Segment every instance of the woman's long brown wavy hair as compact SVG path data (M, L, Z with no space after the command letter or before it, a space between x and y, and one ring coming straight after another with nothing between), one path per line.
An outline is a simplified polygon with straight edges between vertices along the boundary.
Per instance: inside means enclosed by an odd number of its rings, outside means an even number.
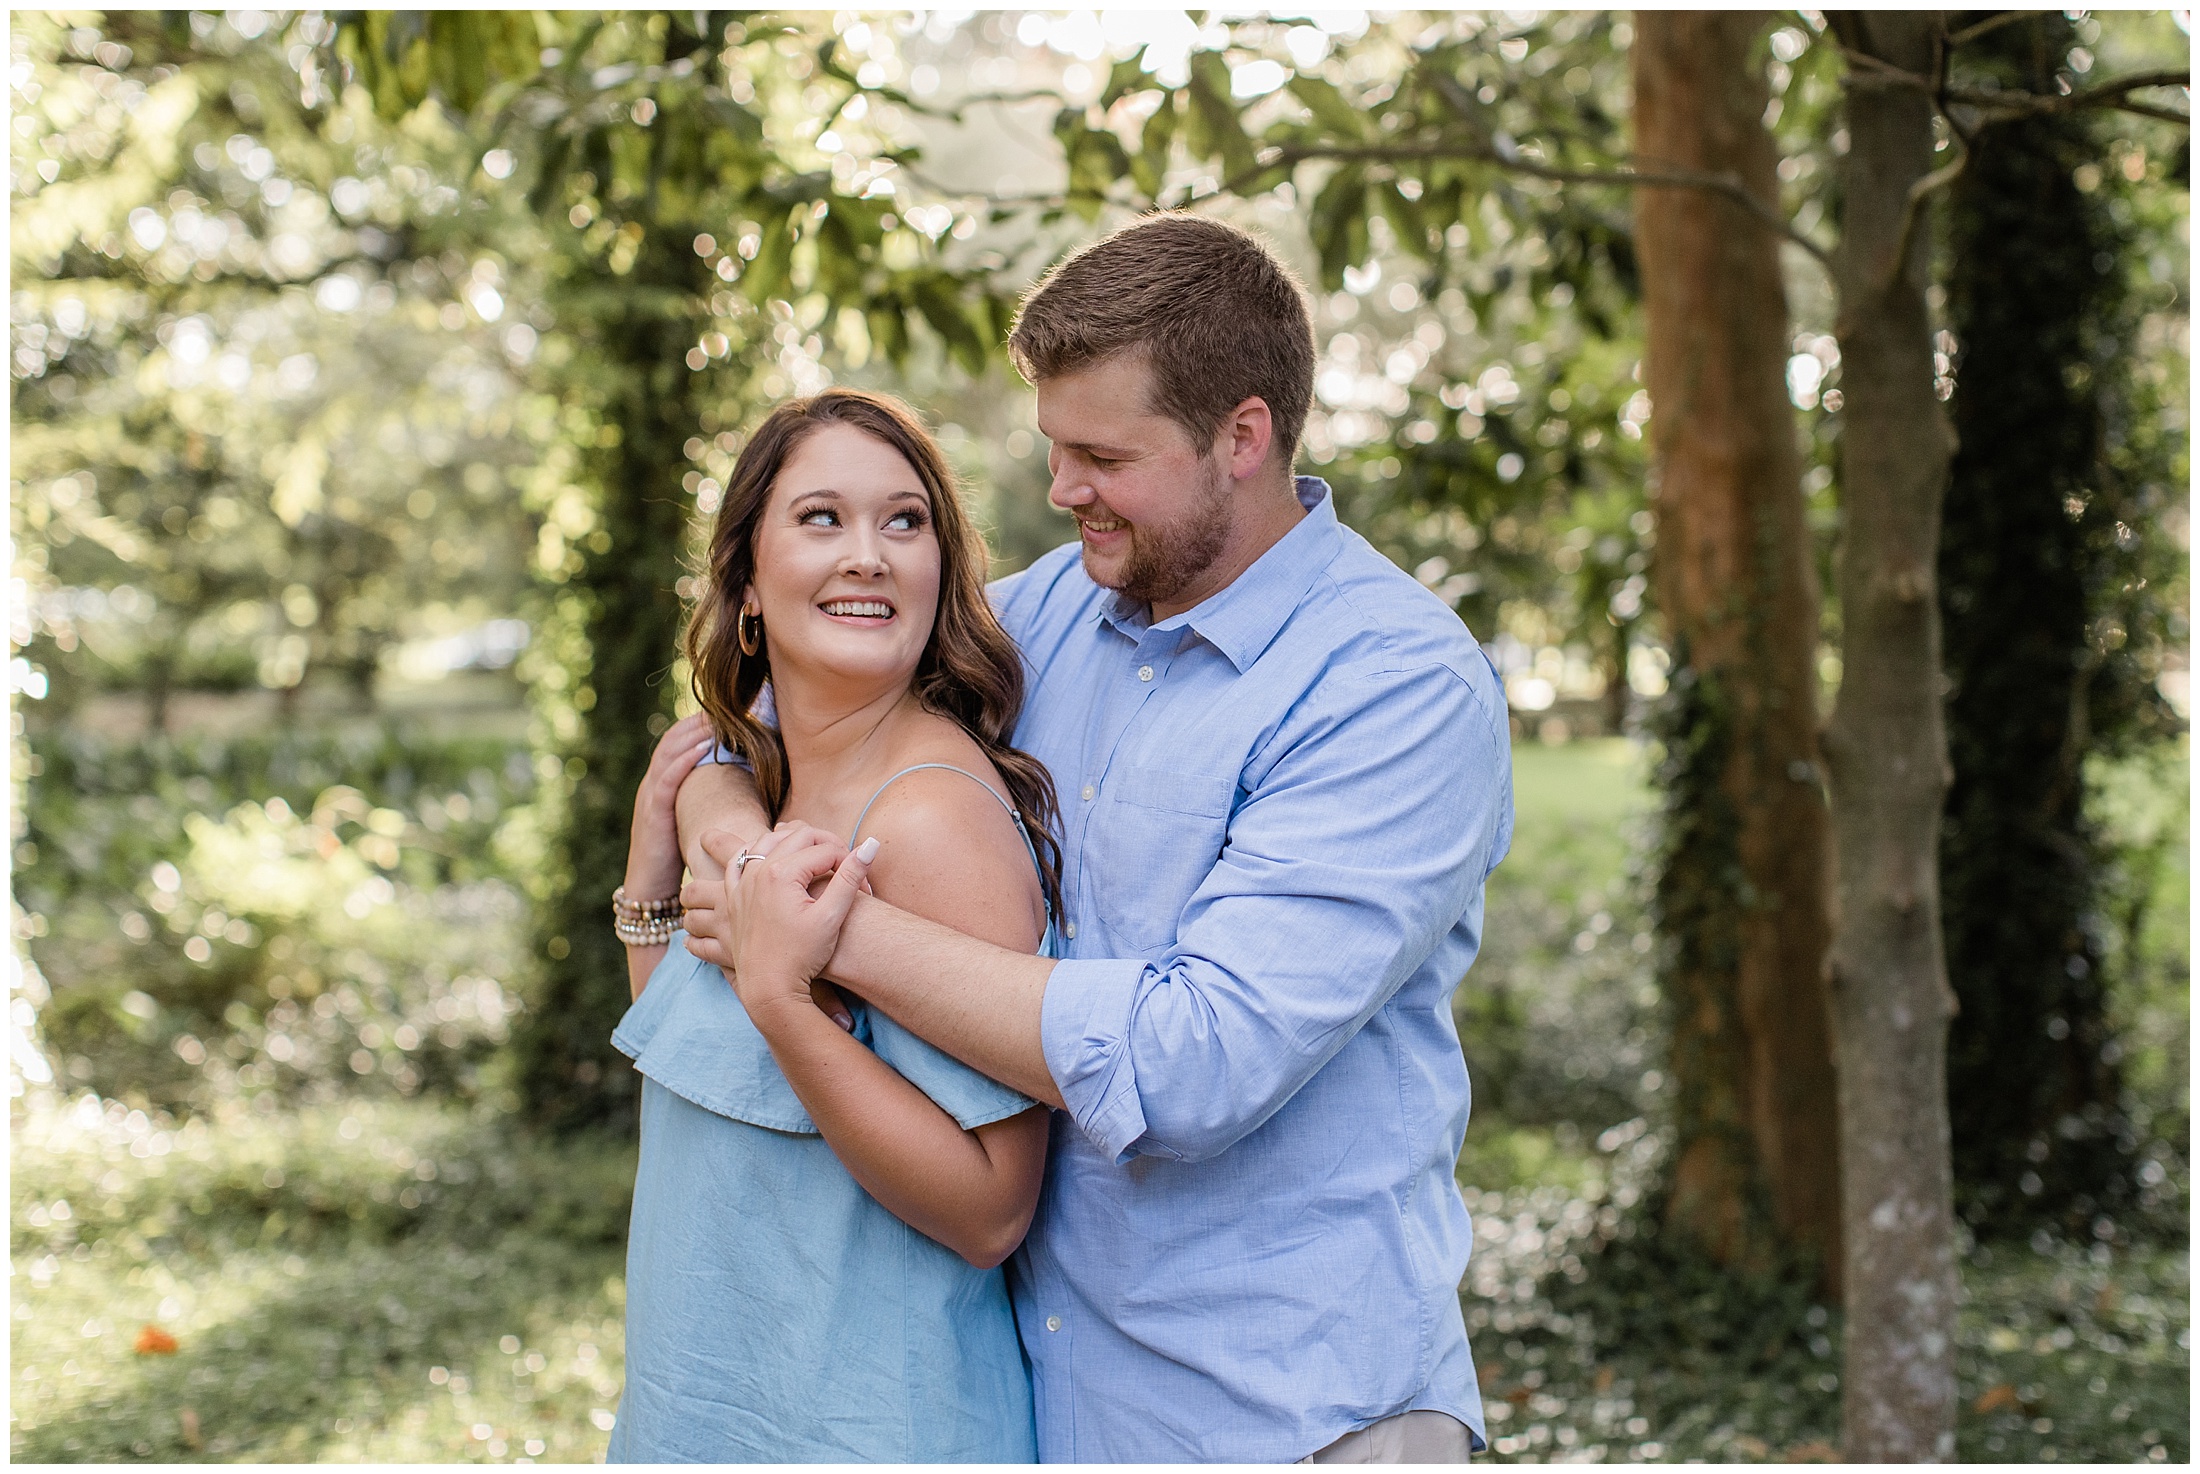
M913 688L926 709L953 721L978 743L1002 776L1020 820L1038 852L1050 916L1061 917L1060 848L1052 833L1058 800L1044 764L1008 745L1024 699L1022 657L995 615L983 587L989 554L963 507L952 470L913 410L892 397L837 387L779 406L755 428L736 461L714 524L702 592L684 637L695 693L720 739L737 749L752 767L763 806L776 823L788 794L789 769L779 732L750 711L769 677L769 629L754 657L742 654L736 629L743 598L754 574L754 538L777 478L798 447L818 430L835 423L852 427L896 449L928 491L941 560L940 592L933 628L915 674Z

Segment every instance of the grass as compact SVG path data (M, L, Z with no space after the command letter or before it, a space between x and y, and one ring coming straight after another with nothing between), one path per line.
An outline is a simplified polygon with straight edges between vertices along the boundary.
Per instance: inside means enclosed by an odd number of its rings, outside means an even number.
M163 1130L145 1117L96 1104L31 1112L16 1130L11 1457L31 1461L593 1461L601 1458L621 1378L624 1224L633 1153L595 1144L574 1153L515 1138L495 1121L425 1102L316 1107L280 1120L243 1114L210 1128ZM173 1338L173 1352L148 1351L139 1340L151 1326Z

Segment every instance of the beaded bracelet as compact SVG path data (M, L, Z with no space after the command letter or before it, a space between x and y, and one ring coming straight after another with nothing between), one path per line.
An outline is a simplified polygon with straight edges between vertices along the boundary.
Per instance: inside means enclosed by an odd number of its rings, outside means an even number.
M667 945L685 910L678 895L642 901L628 899L622 886L615 889L612 899L615 933L628 947Z
M679 895L647 900L636 900L627 898L623 885L614 890L612 901L615 915L633 920L665 916L676 916L684 909Z
M671 918L658 918L653 920L638 922L615 918L614 929L620 940L629 947L661 946L668 944L674 932L679 929L678 920Z

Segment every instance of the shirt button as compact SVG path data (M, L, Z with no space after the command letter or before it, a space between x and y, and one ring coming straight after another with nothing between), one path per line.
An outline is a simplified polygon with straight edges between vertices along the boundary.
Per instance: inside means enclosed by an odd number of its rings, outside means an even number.
M1142 682L1150 682L1154 676L1154 670L1151 664L1139 667L1138 676Z
M1053 1332L1058 1332L1063 1324L1060 1315L1048 1316L1045 1323L1048 1331Z
M1074 922L1065 922L1063 929L1065 937L1074 941L1077 933L1077 929Z
M1085 801L1089 801L1093 800L1096 794L1096 790L1095 786L1091 784L1087 784L1082 789L1081 796Z

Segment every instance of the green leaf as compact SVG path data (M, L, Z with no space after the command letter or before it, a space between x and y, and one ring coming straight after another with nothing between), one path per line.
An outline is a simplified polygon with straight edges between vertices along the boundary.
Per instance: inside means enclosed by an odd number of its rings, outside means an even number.
M915 302L924 318L947 344L952 358L974 375L984 372L989 347L956 291L952 279L944 273L934 271L919 279L914 285Z
M1390 222L1402 248L1425 261L1434 259L1437 251L1431 245L1428 218L1419 201L1408 201L1393 182L1378 187L1371 191L1378 206Z
M890 301L873 305L865 315L874 352L898 366L906 361L911 344L906 318L907 306L897 301Z
M1099 99L1099 107L1107 110L1124 97L1153 86L1154 82L1135 57L1118 60L1112 67L1108 81Z
M1129 159L1111 130L1089 126L1085 109L1070 107L1057 111L1053 130L1064 151L1068 167L1068 191L1073 208L1088 220L1096 218L1111 185L1129 171Z
M713 127L726 130L741 144L753 150L761 150L764 144L764 127L762 118L749 108L735 101L716 88L703 90L693 105Z
M1160 107L1147 119L1141 134L1139 151L1130 161L1130 172L1134 183L1147 200L1157 199L1161 193L1170 159L1171 148L1180 120L1180 105L1178 93L1172 91L1164 93Z
M792 212L775 222L767 220L762 231L762 242L756 257L743 272L739 280L740 289L752 304L761 306L786 286L790 275L794 243L794 218ZM796 207L805 213L807 207Z
M1332 83L1316 75L1295 73L1286 85L1291 94L1309 108L1316 125L1338 142L1364 141L1369 131L1367 115L1352 105Z
M1308 230L1319 257L1323 284L1333 290L1341 284L1343 271L1363 260L1368 252L1367 187L1364 167L1353 165L1338 169L1317 195L1308 215Z
M1214 52L1199 52L1190 57L1190 78L1186 88L1190 104L1186 142L1196 156L1221 158L1226 179L1234 180L1251 173L1255 167L1255 148L1242 127L1241 117L1231 97L1229 71L1223 56Z
M549 215L556 211L563 197L572 150L572 139L567 133L551 133L545 141L536 176L527 196L529 208L537 214Z

